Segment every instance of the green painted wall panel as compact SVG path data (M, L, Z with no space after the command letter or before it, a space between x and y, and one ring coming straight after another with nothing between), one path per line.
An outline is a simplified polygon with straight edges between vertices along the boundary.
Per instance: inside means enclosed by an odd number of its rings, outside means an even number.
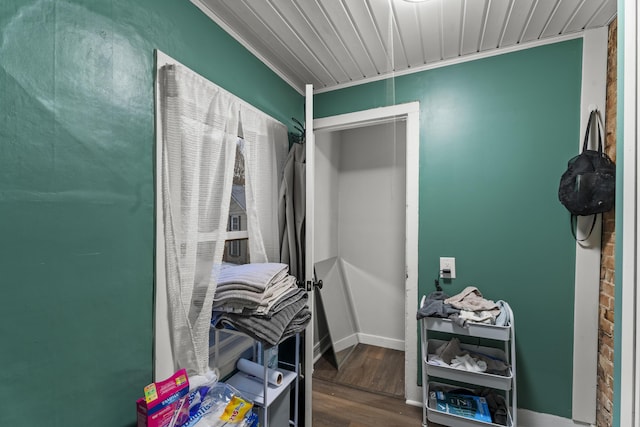
M572 389L573 310L575 247L569 229L569 216L557 199L557 186L568 159L577 153L579 138L582 41L578 39L451 66L317 95L314 107L317 118L392 104L420 101L419 294L432 292L440 256L456 256L457 279L443 287L451 296L469 285L476 286L490 299L504 299L511 304L516 316L519 407L570 418Z
M290 117L302 118L304 99L187 1L118 1L6 0L0 3L0 252L0 270L3 294L0 316L0 367L0 425L32 427L44 422L51 426L129 426L135 424L135 400L152 378L154 227L154 176L153 49L159 49L290 126Z
M133 401L151 378L151 337L153 262L153 48L158 48L287 124L291 115L301 118L303 99L188 2L10 0L0 4L0 167L1 269L5 283L0 335L6 344L1 352L0 398L4 403L0 424L30 426L45 418L53 426L119 426L133 424ZM518 316L519 390L522 407L570 417L573 266L575 261L565 213L555 201L556 182L579 137L580 40L397 78L395 82L379 82L316 96L317 117L413 100L421 100L420 292L429 292L440 255L456 255L459 278L446 289L453 293L470 283L479 286L487 296L510 300ZM36 406L21 397L44 384L49 397ZM492 262L497 256L505 260L506 268L497 272Z

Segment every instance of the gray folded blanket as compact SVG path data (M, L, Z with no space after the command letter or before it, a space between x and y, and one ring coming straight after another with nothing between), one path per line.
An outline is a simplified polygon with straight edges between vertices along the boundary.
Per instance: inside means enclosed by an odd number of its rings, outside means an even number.
M305 295L274 313L270 318L254 316L247 316L231 313L216 313L212 322L216 328L223 329L226 327L230 327L242 332L261 342L267 347L275 346L286 337L284 333L291 333L291 329L299 329L303 323L306 327L308 320L304 311L308 298L305 292ZM298 319L295 318L302 312Z
M282 336L280 340L281 342L297 333L304 331L311 319L311 311L306 307L298 313L284 331Z
M291 304L302 298L307 299L307 294L305 290L301 288L293 287L288 289L273 300L269 301L267 305L257 304L251 301L240 298L231 297L220 302L214 302L213 307L213 311L220 312L233 313L245 316L257 316L271 318L274 314Z
M266 311L262 311L259 309L253 314L264 317L269 318L273 317L274 315L282 310L286 307L295 303L302 298L306 302L308 298L307 292L301 288L295 288L283 295Z

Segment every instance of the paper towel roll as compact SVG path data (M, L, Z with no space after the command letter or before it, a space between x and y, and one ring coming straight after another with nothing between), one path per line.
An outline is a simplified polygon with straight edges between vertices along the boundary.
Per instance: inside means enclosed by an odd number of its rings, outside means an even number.
M243 358L240 358L237 363L237 369L242 372L256 377L264 381L265 373L264 366ZM283 374L279 371L272 369L268 369L267 374L267 381L271 384L277 386L281 385L283 380Z

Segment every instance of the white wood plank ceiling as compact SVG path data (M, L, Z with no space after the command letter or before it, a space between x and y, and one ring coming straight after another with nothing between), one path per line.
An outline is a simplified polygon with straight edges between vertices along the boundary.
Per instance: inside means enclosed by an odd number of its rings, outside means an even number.
M576 37L584 30L606 26L617 14L617 0L428 0L418 3L401 0L190 0L200 9L301 93L306 83L312 83L316 91L325 91L395 75L418 71L469 56L496 53L500 50L522 48L558 39Z

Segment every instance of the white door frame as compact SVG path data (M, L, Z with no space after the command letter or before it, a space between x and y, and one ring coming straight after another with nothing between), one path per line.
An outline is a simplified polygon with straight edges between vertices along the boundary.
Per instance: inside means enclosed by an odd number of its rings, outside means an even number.
M416 312L418 308L418 229L419 175L419 102L411 102L387 107L378 108L313 120L313 131L334 131L355 128L400 120L406 121L406 216L405 249L406 276L405 287L405 398L408 404L421 405L422 395L422 388L417 385L418 373L418 345ZM306 359L313 358L313 352L311 348L311 353L307 352ZM307 179L309 179L309 160L307 156ZM307 262L311 261L308 253ZM307 222L308 229L311 223Z
M624 96L622 111L618 114L619 119L623 120L622 137L624 175L623 180L622 203L617 203L617 208L622 210L622 233L617 234L622 240L622 266L620 274L622 280L617 282L622 284L621 300L617 307L621 308L620 322L614 326L621 341L620 350L619 426L636 426L640 421L640 378L637 371L640 364L637 348L640 337L640 320L637 314L640 293L637 292L638 236L637 230L639 215L637 194L638 184L638 169L640 150L637 149L637 124L640 118L638 106L638 23L640 19L639 11L636 1L625 0L618 8L624 18L624 61L622 65L624 76L623 82L624 92L618 90L618 96Z
M155 204L156 208L155 219L155 242L156 246L155 257L154 316L154 337L153 380L158 381L170 377L175 371L175 365L171 341L168 299L167 293L165 257L166 253L164 227L164 213L162 179L157 174L162 170L163 134L163 123L160 108L160 80L156 77L154 85L155 93L155 131L156 135L155 142L155 166L156 170L155 185ZM159 50L155 50L156 60L156 74L163 65L178 63L170 57Z
M598 319L600 283L601 249L601 218L598 217L591 236L584 241L576 242L574 309L572 411L572 419L587 424L596 424L596 418L598 349ZM583 44L580 127L581 131L586 128L591 109L600 109L604 121L606 117L606 87L608 27L584 31ZM579 217L577 230L578 238L588 235L592 217ZM581 138L576 138L577 151L581 149L583 142Z
M307 285L313 283L314 279L313 271L315 258L314 251L315 244L314 237L315 229L314 225L315 199L314 193L315 181L315 145L313 123L313 88L312 84L306 84L305 89L305 178L305 243L305 280L308 290L308 306L313 318L315 314L315 303L313 285L310 290ZM312 381L314 354L314 322L310 321L305 331L304 360L304 366L303 370L305 379L304 426L312 427Z

